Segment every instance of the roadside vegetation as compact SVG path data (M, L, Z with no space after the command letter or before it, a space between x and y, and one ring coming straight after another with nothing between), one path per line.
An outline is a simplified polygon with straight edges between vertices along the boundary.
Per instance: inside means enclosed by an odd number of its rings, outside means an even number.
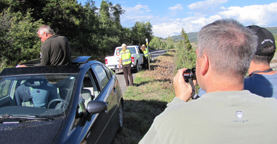
M186 34L185 31L182 31L183 36L183 40L176 45L174 49L170 49L165 55L160 56L152 63L150 65L151 70L141 71L137 73L134 82L134 86L128 88L124 95L124 127L122 131L116 135L113 144L137 144L142 138L148 130L153 122L154 118L162 112L163 112L169 102L175 97L173 83L173 77L175 76L177 69L181 68L186 67L190 68L194 66L196 56L195 55L195 49L197 48L191 46Z
M13 67L19 63L27 61L35 58L39 58L41 42L36 33L39 27L44 24L48 25L53 29L56 34L65 36L69 41L71 49L71 55L74 56L84 55L91 56L95 59L101 61L104 57L113 53L115 47L125 43L128 45L140 45L145 44L145 38L148 38L150 43L153 35L151 22L135 22L133 27L127 28L122 26L120 22L120 17L125 11L121 5L106 1L102 1L100 7L96 7L94 1L88 0L86 4L82 5L75 0L36 0L34 4L34 0L0 0L0 52L0 70L6 67Z

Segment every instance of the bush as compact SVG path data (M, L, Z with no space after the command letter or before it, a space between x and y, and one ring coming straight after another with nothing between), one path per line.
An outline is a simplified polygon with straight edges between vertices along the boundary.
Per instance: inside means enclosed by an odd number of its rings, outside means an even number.
M24 15L20 12L15 13L10 11L10 9L5 9L0 15L0 24L1 22L0 31L0 53L1 59L5 59L7 65L15 66L16 65L21 61L25 60L24 61L39 57L40 47L40 42L39 38L36 33L40 25L42 25L42 20L34 21L29 11Z
M176 61L175 68L176 71L182 68L191 68L195 67L196 63L196 55L194 50L193 49L187 50L185 50L183 44L183 40L182 40L178 42L176 48L175 63Z

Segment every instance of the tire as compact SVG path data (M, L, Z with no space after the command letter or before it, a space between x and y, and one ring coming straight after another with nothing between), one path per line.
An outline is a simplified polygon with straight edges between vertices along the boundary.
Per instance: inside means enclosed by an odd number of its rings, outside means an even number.
M118 120L119 126L118 132L121 132L123 128L123 105L124 104L120 103L119 110L119 116L118 114L119 118Z

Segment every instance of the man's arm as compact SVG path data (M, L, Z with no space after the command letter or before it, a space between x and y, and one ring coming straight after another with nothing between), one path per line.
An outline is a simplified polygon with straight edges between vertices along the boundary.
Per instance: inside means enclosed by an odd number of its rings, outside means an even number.
M50 65L50 48L49 47L51 46L46 47L48 46L43 43L41 49L41 63L35 66L43 66Z
M119 59L120 57L119 62L119 69L121 69L122 57L121 59L121 54L120 52Z
M119 62L119 69L121 69L121 67L122 59L120 57Z
M16 67L16 68L27 67L26 65L22 65L18 64Z

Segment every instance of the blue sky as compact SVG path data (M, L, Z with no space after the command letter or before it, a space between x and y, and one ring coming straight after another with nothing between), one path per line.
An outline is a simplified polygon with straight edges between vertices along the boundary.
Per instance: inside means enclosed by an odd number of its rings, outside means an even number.
M232 18L237 20L245 25L250 25L255 24L264 27L268 27L277 26L277 4L276 0L207 0L201 1L191 0L121 0L108 0L114 4L120 4L126 12L121 16L121 23L123 27L131 27L137 22L150 22L152 26L153 34L156 36L164 38L171 36L180 34L182 27L187 32L196 32L200 30L203 26L216 20L224 18ZM95 7L100 7L102 0L95 0ZM88 0L76 0L84 5Z

